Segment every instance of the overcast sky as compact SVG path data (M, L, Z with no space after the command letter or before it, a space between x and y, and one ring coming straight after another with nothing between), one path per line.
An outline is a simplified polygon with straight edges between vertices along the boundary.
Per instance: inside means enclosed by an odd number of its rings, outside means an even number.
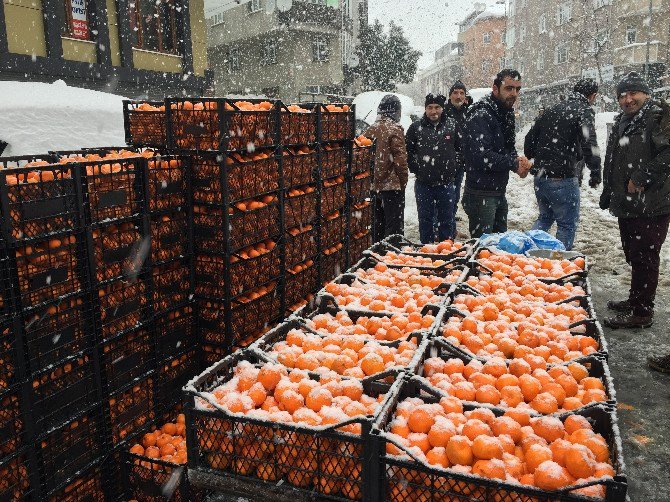
M470 0L369 0L369 17L371 22L378 18L385 26L392 20L401 26L413 47L422 51L423 55L419 62L419 67L423 68L431 64L434 58L434 52L443 45L456 39L458 28L455 23L461 21L472 9L474 2ZM489 5L496 2L490 0L485 2Z

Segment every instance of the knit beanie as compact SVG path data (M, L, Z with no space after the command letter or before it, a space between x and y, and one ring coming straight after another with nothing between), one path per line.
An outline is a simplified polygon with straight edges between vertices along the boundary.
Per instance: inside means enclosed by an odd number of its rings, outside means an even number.
M599 88L597 82L593 79L581 79L574 85L573 92L581 94L586 97L588 97L595 93L597 93Z
M463 82L459 80L457 80L451 87L449 91L449 96L453 93L455 89L461 89L465 92L467 93L467 89Z
M384 116L388 117L397 122L401 121L400 120L401 112L401 103L398 97L392 94L386 94L381 100L377 110L378 114Z
M617 86L617 97L628 92L640 91L646 94L651 94L651 90L649 86L645 81L637 72L631 72L621 80Z
M436 95L430 93L426 96L425 101L425 107L426 107L432 104L436 104L443 108L445 107L446 101L446 97L440 94Z

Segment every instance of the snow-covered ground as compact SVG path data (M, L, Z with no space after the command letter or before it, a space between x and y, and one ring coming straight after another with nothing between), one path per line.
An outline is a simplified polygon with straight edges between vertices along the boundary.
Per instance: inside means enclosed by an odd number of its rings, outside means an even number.
M67 86L63 81L49 83L2 81L0 85L0 139L9 144L2 156L37 154L43 154L50 150L60 150L77 149L88 147L124 145L125 141L124 133L122 101L124 97L102 92Z

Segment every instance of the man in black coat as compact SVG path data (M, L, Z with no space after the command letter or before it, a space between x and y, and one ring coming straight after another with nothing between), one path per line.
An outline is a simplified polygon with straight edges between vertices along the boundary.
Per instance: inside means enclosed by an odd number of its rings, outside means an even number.
M486 233L506 232L507 228L508 205L505 195L510 172L516 172L522 179L526 177L531 167L529 160L517 154L515 146L515 122L514 109L521 87L521 77L517 70L505 69L498 73L494 81L492 93L471 106L467 112L463 136L463 149L466 167L466 179L462 205L469 219L469 229L472 237L477 238Z
M440 95L427 94L425 102L425 113L421 120L414 122L409 128L406 135L406 142L409 171L415 174L415 193L418 211L420 239L422 243L430 243L454 238L456 231L454 205L456 190L454 182L457 173L456 152L458 142L456 121L444 113L446 98ZM435 232L435 222L437 222L437 232Z
M601 161L597 143L595 128L595 114L591 106L597 97L598 84L593 79L582 79L574 87L573 92L564 100L546 110L536 121L525 138L524 153L529 159L533 159L534 186L539 210L538 218L533 226L534 230L549 231L555 221L557 225L556 237L565 245L566 250L571 250L573 246L579 218L580 200L579 179L580 173L579 162L582 158L590 171L589 185L595 189L601 182Z
M622 111L615 120L608 142L604 171L604 187L599 206L608 210L618 218L621 240L626 260L632 266L631 283L628 298L622 301L608 301L608 308L617 312L616 316L605 319L604 324L612 328L644 328L652 325L655 295L658 283L661 248L666 238L670 221L670 104L652 99L650 88L640 75L634 72L627 75L617 86L618 101ZM670 359L666 362L670 370Z
M450 88L448 101L445 109L445 113L456 121L459 138L462 137L462 133L465 121L465 117L468 106L467 97L467 87L458 79ZM456 153L456 158L458 170L455 180L456 194L454 201L454 214L457 214L457 206L460 198L462 185L465 173L465 165L461 149L459 144Z

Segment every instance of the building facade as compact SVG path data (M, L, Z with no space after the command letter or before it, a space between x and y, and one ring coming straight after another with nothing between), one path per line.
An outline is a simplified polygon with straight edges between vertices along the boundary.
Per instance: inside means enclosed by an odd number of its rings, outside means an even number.
M349 69L357 65L355 50L360 31L367 22L367 0L319 0L283 2L266 0L251 0L240 4L229 2L208 4L206 15L208 22L208 59L215 78L215 90L218 95L256 95L292 101L324 99L328 96L341 96L355 91L357 82L348 77Z
M418 78L420 85L421 91L424 96L430 93L447 95L451 86L455 81L463 78L463 72L462 57L463 47L461 43L457 42L450 42L439 49L435 52L434 61L430 66L420 72Z
M495 75L504 67L505 55L506 11L504 4L495 4L487 7L484 3L474 3L474 9L459 25L458 41L462 44L462 62L463 70L462 79L468 88L480 88L491 87Z
M138 98L162 98L166 95L202 95L208 89L211 80L207 71L204 8L203 0L27 0L3 0L0 4L0 78L7 80L31 80L48 82L60 79L71 85L107 91Z

